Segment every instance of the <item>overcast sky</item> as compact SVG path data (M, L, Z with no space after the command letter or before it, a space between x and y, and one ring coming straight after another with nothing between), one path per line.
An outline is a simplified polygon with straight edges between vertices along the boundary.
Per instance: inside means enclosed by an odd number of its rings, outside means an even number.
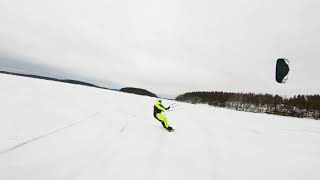
M0 0L0 69L12 59L13 66L21 61L57 70L102 82L112 82L118 86L130 86L144 88L158 94L173 97L184 92L201 90L267 93L286 95L290 96L294 94L320 94L320 88L319 78L320 74L320 1L316 0ZM291 69L288 82L284 84L278 84L275 80L275 64L278 57L289 58Z

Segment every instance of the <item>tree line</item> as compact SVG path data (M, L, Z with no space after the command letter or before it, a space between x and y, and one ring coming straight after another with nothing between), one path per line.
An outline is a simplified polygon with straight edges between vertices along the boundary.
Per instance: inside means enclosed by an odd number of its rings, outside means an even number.
M266 113L287 116L299 117L304 118L304 117L316 119L320 119L320 95L298 95L288 98L282 97L278 95L264 94L244 93L218 92L214 91L212 92L191 92L180 95L176 97L176 100L195 104L198 103L208 104L213 106L222 107L243 111L261 113Z

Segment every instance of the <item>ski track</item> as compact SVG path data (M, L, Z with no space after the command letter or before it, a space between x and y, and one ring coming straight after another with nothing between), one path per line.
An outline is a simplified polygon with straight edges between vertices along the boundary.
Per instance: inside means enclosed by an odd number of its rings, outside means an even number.
M56 129L49 132L36 137L30 139L23 142L17 144L11 147L1 150L0 151L0 155L2 155L8 153L21 147L25 145L29 144L38 140L49 136L57 133L64 130L72 127L78 125L78 124L91 119L99 113L97 112L82 120L77 121L70 124L66 126L59 128Z

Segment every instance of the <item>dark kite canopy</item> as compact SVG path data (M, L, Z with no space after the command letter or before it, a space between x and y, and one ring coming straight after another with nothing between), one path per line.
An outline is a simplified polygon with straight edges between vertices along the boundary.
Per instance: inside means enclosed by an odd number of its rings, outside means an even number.
M289 69L289 60L287 59L280 58L277 60L276 69L276 81L279 83L285 83L288 77Z

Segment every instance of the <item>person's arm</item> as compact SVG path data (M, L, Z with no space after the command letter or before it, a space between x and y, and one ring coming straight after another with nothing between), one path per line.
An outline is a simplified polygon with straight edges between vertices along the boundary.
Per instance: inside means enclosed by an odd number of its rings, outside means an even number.
M155 106L159 109L163 111L167 110L167 108L165 108L162 104L158 104L158 102Z
M167 107L165 107L161 104L159 105L165 109L165 110L169 110L170 108L170 106L166 108Z

